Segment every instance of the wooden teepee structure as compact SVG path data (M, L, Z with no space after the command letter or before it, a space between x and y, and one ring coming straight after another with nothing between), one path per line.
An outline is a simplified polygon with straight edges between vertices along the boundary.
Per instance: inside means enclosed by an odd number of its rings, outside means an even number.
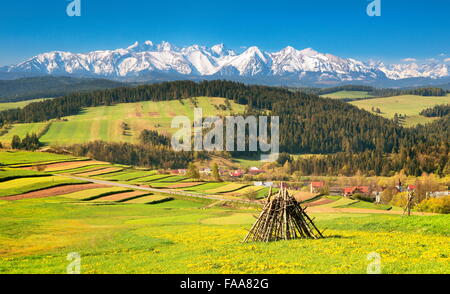
M323 234L319 230L314 223L294 197L290 196L286 188L281 188L278 193L272 196L270 190L267 202L257 220L254 224L245 238L244 242L258 241L265 242L303 238L311 238L315 239L322 238Z

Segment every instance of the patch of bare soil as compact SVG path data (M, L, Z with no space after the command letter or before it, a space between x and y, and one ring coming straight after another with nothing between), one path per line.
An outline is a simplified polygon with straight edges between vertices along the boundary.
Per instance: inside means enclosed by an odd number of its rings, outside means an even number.
M56 163L48 164L41 164L41 166L45 166L45 170L49 170L56 171L75 168L81 167L89 165L102 164L107 164L104 162L96 161L92 160L89 160L85 161L73 161ZM22 169L33 170L37 167L33 166L28 167Z
M331 199L325 198L321 198L321 199L311 202L304 204L302 204L302 206L307 207L311 207L323 205L334 202L336 201Z
M98 184L78 184L76 185L68 185L41 190L12 196L0 197L1 200L12 200L10 201L16 200L36 198L43 198L47 197L58 196L72 193L89 189L105 188L109 186Z
M294 198L298 201L305 201L313 198L317 196L319 194L315 194L310 192L299 191L294 194Z

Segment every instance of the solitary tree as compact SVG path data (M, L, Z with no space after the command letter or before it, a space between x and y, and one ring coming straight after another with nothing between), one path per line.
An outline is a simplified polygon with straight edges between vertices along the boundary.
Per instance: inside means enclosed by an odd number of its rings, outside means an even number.
M195 164L191 162L192 163L189 163L188 169L187 173L188 177L195 179L199 179L200 178L200 174Z
M21 145L21 140L19 136L18 135L14 135L12 140L11 145L12 149L20 149Z
M219 172L219 169L217 163L214 163L213 167L212 168L212 175L214 179L214 180L218 181L222 181L221 180Z

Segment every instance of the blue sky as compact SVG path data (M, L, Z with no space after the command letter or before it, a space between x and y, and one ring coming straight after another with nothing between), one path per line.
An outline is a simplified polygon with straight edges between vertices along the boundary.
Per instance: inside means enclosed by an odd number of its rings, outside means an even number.
M241 51L243 47L255 45L267 51L279 50L289 45L300 49L311 47L321 52L365 60L376 59L391 62L397 62L405 58L424 60L429 58L444 59L450 57L450 0L382 0L382 17L370 17L365 13L370 0L278 0L274 1L258 0L228 0L224 1L186 0L167 0L163 1L143 0L112 1L102 0L82 0L82 17L68 17L65 10L70 0L21 0L0 2L0 65L17 63L42 52L57 50L84 52L100 49L111 49L127 47L135 41L151 40L155 42L166 40L178 46L190 45L196 43L209 46L222 42L229 48Z

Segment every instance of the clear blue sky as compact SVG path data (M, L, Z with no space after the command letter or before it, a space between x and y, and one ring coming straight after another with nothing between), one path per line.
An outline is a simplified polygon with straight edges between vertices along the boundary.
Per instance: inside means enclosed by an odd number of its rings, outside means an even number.
M111 49L127 47L135 41L151 40L155 42L166 40L178 46L190 45L196 43L209 46L222 42L230 48L240 51L241 47L255 45L269 51L281 49L288 45L301 49L308 47L341 56L363 59L378 59L390 62L406 58L424 59L429 58L448 58L450 54L450 0L382 0L382 17L370 17L366 13L366 6L372 1L366 0L278 0L274 1L258 0L167 0L163 1L141 0L112 1L102 0L82 0L82 16L70 18L65 13L70 0L19 0L15 1L0 1L0 65L12 64L46 51L61 50L76 52L85 52L98 49Z

